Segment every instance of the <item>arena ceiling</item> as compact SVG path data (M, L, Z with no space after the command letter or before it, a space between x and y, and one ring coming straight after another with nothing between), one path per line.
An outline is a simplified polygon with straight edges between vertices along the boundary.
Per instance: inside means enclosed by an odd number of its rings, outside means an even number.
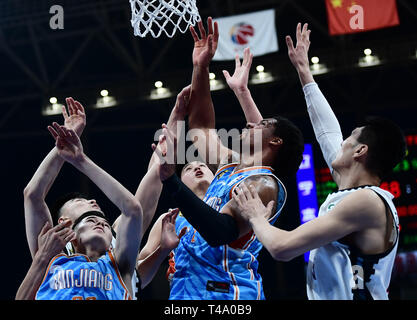
M17 116L26 110L39 115L42 107L52 95L61 99L70 95L93 103L101 89L106 88L118 96L121 107L140 101L144 103L156 80L161 80L175 93L187 84L191 76L191 60L192 40L189 34L178 34L171 38L163 36L157 39L135 37L130 23L130 5L128 0L70 0L54 1L32 0L5 0L0 3L0 116L0 136L7 137L14 131L9 128L22 118ZM254 64L262 64L276 76L276 82L254 90L263 104L273 106L280 104L284 113L291 114L291 98L299 88L296 75L288 60L284 39L287 34L293 35L297 21L308 22L312 31L311 55L318 55L332 70L321 77L342 101L349 101L356 92L361 91L365 101L339 107L363 110L367 97L378 96L379 91L402 90L400 100L407 101L412 99L412 90L406 90L407 86L417 81L416 61L417 39L417 2L409 0L397 0L401 26L364 33L332 37L328 33L324 0L219 0L201 1L197 2L203 20L209 16L220 17L275 7L279 52L255 58ZM384 62L381 66L365 71L355 66L364 49L370 47ZM62 5L65 13L65 26L63 30L51 30L49 23L51 16L48 9L55 4ZM214 62L211 70L221 77L221 69L233 70L233 63ZM281 90L272 90L277 84ZM162 109L161 114L165 115L168 110Z

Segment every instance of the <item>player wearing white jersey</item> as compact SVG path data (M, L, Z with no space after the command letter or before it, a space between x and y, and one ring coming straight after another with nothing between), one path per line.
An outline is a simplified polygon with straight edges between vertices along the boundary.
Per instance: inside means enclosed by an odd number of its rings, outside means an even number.
M316 84L310 71L308 55L310 31L306 23L302 29L299 23L296 31L297 43L295 48L290 36L286 38L289 56L298 73L304 92L308 111L316 137L339 191L330 195L320 209L319 217L308 222L291 231L285 231L269 225L265 217L269 210L264 206L253 188L244 186L237 188L234 197L240 208L241 215L248 220L258 238L276 260L288 261L308 251L313 250L310 256L307 278L307 292L309 299L388 299L387 292L398 243L398 217L392 201L393 195L379 188L381 181L405 155L406 146L404 136L400 129L390 121L378 118L371 119L363 126L354 129L349 137L344 141L339 124L330 106Z

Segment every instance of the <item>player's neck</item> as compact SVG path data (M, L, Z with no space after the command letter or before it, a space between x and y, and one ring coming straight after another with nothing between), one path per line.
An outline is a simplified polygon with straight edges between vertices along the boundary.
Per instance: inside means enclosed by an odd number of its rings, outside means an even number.
M201 182L192 190L196 196L200 198L202 200L204 197L210 184L207 182Z
M339 181L338 186L339 190L341 190L353 188L366 185L370 185L379 186L380 182L380 178L370 173L362 168L351 168L350 170L348 169L337 171L339 174Z
M90 261L95 262L105 253L105 250L97 250L97 247L92 245L87 244L87 245L80 246L76 246L76 253L81 254L82 254L88 257Z

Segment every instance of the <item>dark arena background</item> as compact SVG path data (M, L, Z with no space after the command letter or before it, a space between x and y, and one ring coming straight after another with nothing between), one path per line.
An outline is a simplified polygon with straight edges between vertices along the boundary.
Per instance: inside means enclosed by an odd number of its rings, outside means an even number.
M129 0L1 0L0 5L0 113L2 237L1 281L0 300L12 300L31 263L25 232L23 204L23 190L42 160L55 144L46 127L54 121L62 123L62 116L54 113L53 104L65 103L65 97L73 97L83 103L87 114L87 124L82 140L86 154L134 193L147 168L155 133L168 118L178 92L191 81L192 67L191 55L193 43L190 33L176 33L174 37L142 38L133 35ZM209 0L198 0L197 4L202 19L230 16L267 9L274 9L279 51L254 58L251 75L255 79L262 71L269 75L265 81L251 82L249 88L264 117L281 114L296 123L304 133L306 144L311 145L314 168L313 191L318 206L335 189L315 138L308 116L302 90L295 70L288 59L285 36L294 36L297 22L308 22L312 31L309 57L318 57L323 70L315 75L315 79L338 117L344 135L349 135L352 129L368 115L385 116L397 122L407 135L408 156L381 186L394 194L401 225L400 244L389 291L391 300L417 299L417 207L417 1L397 0L400 25L372 31L334 36L329 35L325 0ZM288 262L275 262L265 249L259 257L266 299L306 300L304 256ZM113 220L120 213L90 181L66 163L47 196L48 205L63 193L79 190L97 200ZM212 92L216 113L217 128L244 128L245 118L233 93L227 86ZM295 177L286 181L289 198L276 226L289 230L296 228L304 220L299 180ZM166 260L152 282L140 293L141 300L167 300L169 289L165 274L168 264ZM50 29L50 7L59 4L64 10L64 29ZM210 70L221 83L225 84L222 69L234 72L234 60L223 62L212 61ZM154 220L172 206L169 195L163 191ZM166 96L154 96L156 81L169 91ZM376 63L366 63L365 52L376 59ZM142 247L148 236L146 232L142 242Z

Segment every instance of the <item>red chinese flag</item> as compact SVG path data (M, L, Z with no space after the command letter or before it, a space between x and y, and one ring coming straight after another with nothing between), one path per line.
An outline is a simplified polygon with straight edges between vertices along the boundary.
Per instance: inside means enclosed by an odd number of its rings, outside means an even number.
M373 30L393 26L399 25L399 18L396 4L396 0L325 0L328 18L329 30L330 35L336 35L353 33Z

